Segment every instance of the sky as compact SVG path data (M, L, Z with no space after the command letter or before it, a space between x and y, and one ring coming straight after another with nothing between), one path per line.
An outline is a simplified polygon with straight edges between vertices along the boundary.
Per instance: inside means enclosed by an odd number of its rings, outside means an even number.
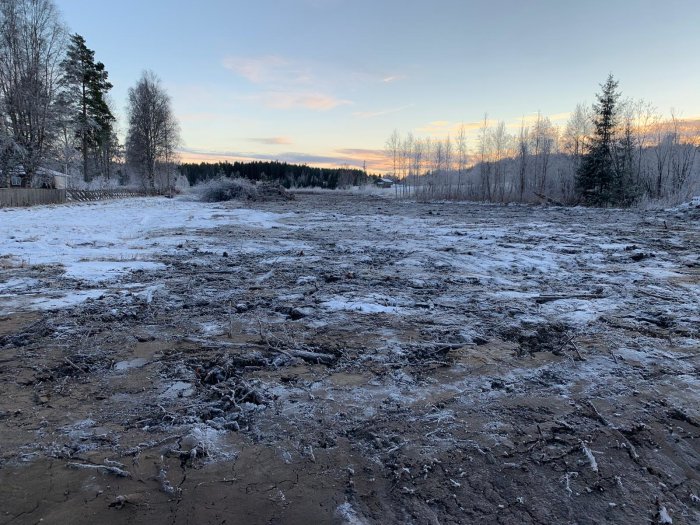
M81 34L108 70L114 87L111 94L124 132L127 94L145 69L155 71L170 95L183 137L182 160L270 159L319 165L366 165L369 170L381 168L384 144L394 129L422 136L447 134L461 123L473 128L485 118L505 121L512 126L539 111L561 125L578 103L592 103L600 85L611 72L619 81L623 96L650 101L667 114L672 108L684 118L700 117L700 30L700 2L696 0L430 0L120 0L116 3L90 0L55 0L70 31Z

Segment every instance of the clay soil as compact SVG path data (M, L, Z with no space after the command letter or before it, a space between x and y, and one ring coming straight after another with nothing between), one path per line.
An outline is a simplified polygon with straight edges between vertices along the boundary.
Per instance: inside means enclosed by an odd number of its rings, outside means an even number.
M193 230L178 227L162 233L173 241L152 257L164 267L132 271L99 285L66 276L61 265L0 264L0 281L34 283L4 298L12 303L0 321L0 524L49 523L93 524L280 523L414 524L700 523L700 211L693 207L654 212L479 205L458 203L426 204L347 194L298 194L293 201L219 204L217 209L277 213L275 225L238 222ZM50 309L32 307L38 296L97 290L85 300Z

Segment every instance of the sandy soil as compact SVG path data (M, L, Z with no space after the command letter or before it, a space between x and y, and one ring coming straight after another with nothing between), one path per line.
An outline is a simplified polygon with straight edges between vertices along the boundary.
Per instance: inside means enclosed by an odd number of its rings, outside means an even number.
M0 524L14 523L345 523L349 524L424 523L700 523L700 209L647 212L450 204L419 204L340 194L300 194L292 202L210 205L216 226L169 227L137 239L150 246L147 261L106 281L95 281L60 264L19 261L8 252L0 255ZM268 219L246 222L247 208ZM99 204L84 212L99 214Z

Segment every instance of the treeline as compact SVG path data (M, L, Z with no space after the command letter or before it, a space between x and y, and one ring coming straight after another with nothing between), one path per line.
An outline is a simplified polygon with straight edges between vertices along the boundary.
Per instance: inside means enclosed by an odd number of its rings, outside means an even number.
M334 189L363 185L376 179L360 169L346 167L336 168L320 168L274 161L264 161L242 162L231 162L208 163L184 163L179 166L180 173L186 177L191 185L222 177L239 177L255 181L275 181L287 188L295 187L299 188L316 187Z
M673 114L667 119L649 102L621 98L617 81L611 75L602 86L593 107L578 105L564 126L554 125L550 119L540 114L533 119L524 120L514 134L504 122L492 122L485 116L474 145L468 144L466 127L462 126L454 135L443 138L418 138L409 133L404 136L395 131L387 141L386 150L395 177L403 181L400 192L423 199L481 200L495 202L535 202L546 200L567 204L582 204L598 206L631 206L647 201L674 203L686 200L700 191L700 166L697 160L700 135L697 123L685 121Z
M179 130L171 109L170 99L156 76L146 71L130 91L127 106L128 126L125 144L119 143L112 101L108 98L112 86L106 66L95 58L95 53L80 34L70 34L52 0L1 0L0 5L0 186L20 185L25 187L56 184L57 175L63 175L63 184L75 187L92 183L98 178L102 184L142 184L151 188L169 184L175 172L175 149L179 142Z

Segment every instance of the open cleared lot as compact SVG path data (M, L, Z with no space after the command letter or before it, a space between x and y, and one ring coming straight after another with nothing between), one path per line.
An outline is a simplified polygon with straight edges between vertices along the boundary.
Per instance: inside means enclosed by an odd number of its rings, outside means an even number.
M252 204L210 204L153 198L0 212L0 523L217 523L672 523L698 523L700 512L700 208L650 212L449 204L419 204L341 194L301 195L295 201Z

